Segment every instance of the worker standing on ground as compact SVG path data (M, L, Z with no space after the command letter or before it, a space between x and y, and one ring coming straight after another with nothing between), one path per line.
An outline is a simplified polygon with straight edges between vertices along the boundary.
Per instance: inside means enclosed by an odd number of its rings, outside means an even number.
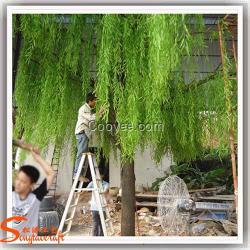
M84 153L88 152L88 145L92 134L92 130L91 129L94 123L96 118L96 114L91 111L95 108L96 104L96 101L97 97L92 93L88 93L86 99L86 103L82 106L80 108L78 114L78 119L75 130L75 133L77 141L77 153L76 158L73 175L73 179L75 178L81 159L82 153ZM101 117L104 113L104 109L102 107L99 112L99 116ZM84 173L84 170L81 172ZM84 181L84 178L81 179Z
M92 212L93 227L92 232L92 236L104 236L99 212L95 197L94 191L92 191L92 195L90 203L90 209ZM106 200L107 203L109 199L109 197L108 199L109 193L109 183L103 180L104 175L103 171L105 170L103 168L99 168L99 172L101 177L101 182L104 196ZM100 195L102 208L104 215L105 220L106 218L106 210L105 203L102 197ZM93 181L92 181L88 184L87 188L94 188Z

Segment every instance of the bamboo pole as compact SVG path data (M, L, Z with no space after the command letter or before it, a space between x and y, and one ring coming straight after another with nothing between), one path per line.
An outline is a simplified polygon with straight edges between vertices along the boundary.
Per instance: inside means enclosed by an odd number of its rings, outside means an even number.
M234 32L231 28L230 31L232 35L232 49L235 62L236 68L236 76L238 72L238 68L237 57L236 52L235 39Z
M236 214L237 214L238 206L238 181L237 174L236 161L236 157L234 143L235 140L234 135L235 130L234 129L232 118L232 109L231 104L230 97L227 93L226 100L228 108L229 122L229 139L231 155L232 168L233 180L234 191L235 201ZM227 76L227 72L226 70L224 50L223 51L224 46L222 36L222 29L220 23L218 23L219 41L221 57L223 73L224 83L225 90L229 88L229 80Z

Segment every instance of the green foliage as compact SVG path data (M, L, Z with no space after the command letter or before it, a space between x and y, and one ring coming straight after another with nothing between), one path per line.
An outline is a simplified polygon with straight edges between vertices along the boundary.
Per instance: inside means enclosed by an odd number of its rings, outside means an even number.
M192 167L188 165L183 164L175 168L173 167L172 166L173 173L182 176L184 176L184 181L189 184L188 185L189 188L203 188L219 186L224 184L224 180L223 177L225 173L225 168L220 167L216 169L206 172L201 171L196 167Z
M17 135L24 128L24 138L43 147L50 141L56 141L58 146L63 144L64 137L74 138L74 129L77 118L77 111L84 101L86 92L94 89L98 97L97 110L103 105L106 109L104 117L97 122L104 124L110 123L116 126L125 124L131 126L131 129L116 129L112 132L106 131L99 133L100 143L106 156L112 147L121 149L123 159L128 158L132 159L136 149L140 146L142 150L146 145L153 145L155 160L159 161L163 155L170 153L174 156L174 161L181 160L189 161L204 153L204 149L212 140L217 139L221 155L228 152L228 130L230 125L228 121L229 111L227 103L237 103L236 98L228 97L228 89L224 89L223 78L220 69L214 78L201 85L196 82L194 74L184 74L182 69L187 67L191 71L196 69L199 62L191 55L199 55L205 47L203 34L204 30L203 17L199 15L154 15L150 14L64 15L30 15L21 15L21 26L17 27L22 33L23 41L16 82L15 98L18 108L18 113L15 131ZM140 124L148 125L160 124L161 129L145 130L139 129ZM236 82L230 82L233 96L237 96ZM98 71L95 86L91 80L93 70ZM228 56L227 64L232 70L233 64ZM236 128L235 111L233 122Z
M171 172L165 173L165 176L156 179L152 184L151 189L154 191L158 191L160 186L161 182L171 175L176 175L183 179L187 185L188 189L194 189L209 188L221 186L226 185L226 189L228 193L233 193L232 177L231 168L231 163L228 159L228 155L226 158L220 159L218 153L208 154L201 159L195 161L180 163L175 165L171 165L170 168ZM210 161L210 167L207 169L205 169Z
M228 149L227 131L228 125L226 118L223 78L221 72L211 81L199 87L188 88L182 72L183 68L194 69L198 67L198 63L191 55L199 55L205 47L203 35L204 27L201 15L104 15L102 19L101 32L101 42L97 60L98 70L98 81L96 87L96 92L99 98L99 106L108 107L104 122L113 122L110 118L110 112L115 114L117 124L131 124L133 129L124 131L120 129L115 130L115 135L119 144L124 158L133 158L135 150L139 144L142 148L149 144L153 144L154 152L154 157L158 162L165 153L172 153L175 160L185 160L189 161L202 154L206 145L215 138L219 143L221 154L227 153ZM140 131L137 127L141 124L161 123L163 129L159 131ZM194 76L191 72L188 76L189 82L194 83Z
M23 40L22 48L19 63L16 83L15 98L18 108L17 124L14 132L18 134L21 129L24 128L24 138L28 141L35 143L42 147L46 145L50 142L57 141L57 145L62 145L63 140L67 137L74 138L74 129L77 117L78 108L85 102L85 96L82 90L82 81L80 76L83 75L82 70L82 66L80 58L83 54L80 49L87 51L87 43L83 40L84 32L88 25L85 20L88 16L78 15L73 15L69 17L70 22L67 21L67 16L57 15L21 15L21 29Z

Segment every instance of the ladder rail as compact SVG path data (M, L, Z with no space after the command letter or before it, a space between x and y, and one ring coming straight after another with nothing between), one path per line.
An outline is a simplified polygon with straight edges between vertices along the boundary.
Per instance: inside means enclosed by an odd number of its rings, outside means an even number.
M77 207L75 205L72 209L70 215L71 216L68 218L72 218L69 222L67 226L67 227L66 231L70 231L72 224L73 220L76 210ZM76 196L74 205L77 204L78 204L80 196L78 193L82 192L81 191L77 191L77 193L75 193ZM79 189L81 189L83 185L83 181L81 181L78 186Z
M109 225L111 232L112 235L114 232L114 230L111 218L109 211L108 204L107 206L107 201L104 194L104 189L103 187L101 178L98 166L97 167L97 163L95 157L93 157L94 166L96 171L96 175L97 179L101 180L97 182L101 183L99 189L100 194L102 199L102 201L106 209L105 211L106 213L106 217L105 222L107 221Z
M57 183L58 173L58 168L60 161L59 162L61 151L57 145L55 145L53 151L52 159L51 162L51 166L54 166L53 169L56 174L55 173L55 177L52 184L50 188L48 188L48 194L53 193L53 195L54 199L55 199ZM55 188L52 188L52 186L55 186ZM56 157L57 156L59 157Z
M103 231L104 236L107 236L107 231L105 221L103 210L100 197L97 183L96 179L96 175L91 154L88 155L90 171L91 171L93 185L95 189L94 193L95 201L97 205L99 212L99 214Z
M83 153L73 184L71 189L60 224L57 233L61 232L62 234L67 235L70 231L73 221L79 200L81 191L92 191L93 197L95 200L98 210L103 231L104 236L108 236L107 229L107 224L110 228L112 235L114 233L112 222L106 200L102 183L102 181L95 157L92 153ZM78 182L83 168L86 161L90 170L92 178L93 188L82 188L84 181L80 181L77 188ZM63 231L66 220L68 223L66 229L64 232ZM86 175L87 169L84 168L84 176ZM104 215L104 208L105 206L106 219ZM69 209L71 208L69 218L68 216ZM74 200L74 204L72 204L72 200Z
M67 215L72 199L73 198L76 186L77 186L78 180L79 179L83 164L84 164L86 158L86 154L84 154L81 159L77 172L76 177L74 180L73 185L70 192L65 208L60 224L58 230L58 232L62 232L63 228Z

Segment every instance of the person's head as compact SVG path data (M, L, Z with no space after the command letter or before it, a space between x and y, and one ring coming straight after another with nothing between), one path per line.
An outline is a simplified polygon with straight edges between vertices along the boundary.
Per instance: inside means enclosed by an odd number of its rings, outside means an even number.
M33 166L27 165L25 165L21 167L18 172L15 181L15 192L18 193L26 193L32 191L32 189L34 185L38 180L40 175L39 171Z
M91 93L88 93L86 97L86 101L91 108L95 108L96 102L97 97L93 94L95 93L89 92Z

